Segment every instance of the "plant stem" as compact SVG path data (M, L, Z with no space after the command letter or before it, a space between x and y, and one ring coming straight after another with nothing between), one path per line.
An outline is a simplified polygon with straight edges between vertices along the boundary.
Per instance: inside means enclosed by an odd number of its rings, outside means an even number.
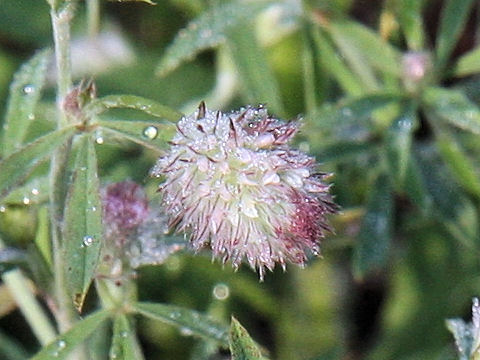
M65 195L65 176L70 144L66 144L58 149L52 156L50 170L50 217L52 225L52 242L55 282L56 298L58 305L58 312L56 318L60 331L65 332L75 320L76 314L66 288L61 237L61 222L63 214L63 206ZM73 18L74 8L74 1L68 1L61 6L51 9L51 17L55 49L57 76L57 128L61 129L69 123L63 105L64 100L72 86L70 50L70 22Z
M3 274L2 279L15 300L22 313L30 326L36 337L42 345L46 345L55 339L56 333L48 317L34 296L28 284L28 280L24 276L20 270L14 269ZM0 248L3 248L3 243L0 238Z
M87 0L86 4L87 6L87 24L89 37L93 39L94 38L98 35L100 27L100 7L99 0Z

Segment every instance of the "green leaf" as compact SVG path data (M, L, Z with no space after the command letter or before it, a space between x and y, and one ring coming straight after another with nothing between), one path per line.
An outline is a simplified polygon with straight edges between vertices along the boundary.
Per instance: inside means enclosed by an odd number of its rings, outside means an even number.
M98 123L102 130L102 137L104 134L107 141L110 134L114 137L124 138L154 150L165 149L168 147L168 143L174 136L176 129L175 125L169 122L151 121L108 120L100 120Z
M393 206L392 187L389 176L380 174L373 185L367 205L366 213L362 222L357 243L354 250L353 259L353 270L356 277L361 278L372 271L379 270L386 265L389 255L392 233Z
M469 12L473 4L474 0L449 0L444 3L442 11L436 45L436 49L437 65L441 68L445 66L466 24Z
M399 77L401 74L400 57L400 53L386 41L376 33L365 26L359 23L351 21L341 21L343 22L333 23L327 27L338 46L347 56L347 60L357 72L359 76L366 76L366 80L369 76L367 68L361 69L366 64L361 64L362 58L372 67L385 73ZM359 56L357 59L351 57Z
M400 116L395 119L393 123L387 131L386 142L387 157L389 161L391 172L399 185L403 185L407 170L410 156L410 151L412 140L412 135L417 123L416 106L412 103L410 103L405 105Z
M476 196L480 196L480 181L476 173L474 165L466 155L458 143L445 132L439 133L436 134L436 143L441 155L445 161L446 164L450 169L452 173L461 185L468 191Z
M454 68L453 72L454 76L466 76L475 74L480 73L480 46L477 46L476 48L465 54L460 57L457 62Z
M258 346L255 342L250 336L245 328L232 316L229 337L229 342L232 360L265 360L266 358L262 356L261 352Z
M400 26L405 36L409 49L415 51L419 51L423 49L425 36L422 12L425 1L423 0L399 0L397 2Z
M367 55L358 43L358 39L353 38L349 30L348 23L344 22L339 23L333 23L326 27L327 30L331 36L333 41L348 64L352 72L358 77L361 82L363 87L369 92L374 91L379 89L379 84Z
M100 310L88 316L82 320L74 324L72 328L65 333L61 335L54 341L45 347L33 357L30 360L50 360L54 359L59 360L67 359L70 352L74 350L76 346L80 344L84 341L106 320L111 316L110 310Z
M338 141L333 144L319 149L316 158L320 163L329 162L338 162L347 161L357 156L372 152L375 148L375 145L369 142Z
M271 3L263 0L246 2L242 1L234 1L214 6L204 12L196 19L189 23L187 27L179 32L173 42L167 49L157 68L157 74L163 76L177 68L181 63L192 58L201 51L225 43L228 32L240 25L247 27L250 23L260 11Z
M68 127L55 131L43 136L21 148L4 159L0 163L0 197L7 195L13 188L24 180L38 164L54 151L59 146L66 142L77 130L73 127Z
M194 335L200 336L210 340L214 340L223 345L228 345L228 328L223 325L218 323L207 316L196 311L174 305L154 303L141 302L134 305L135 311L147 317L173 325L181 329L185 329Z
M464 194L458 186L449 170L441 160L434 148L426 147L421 149L417 152L418 156L419 166L422 172L425 186L429 195L432 200L432 207L433 213L438 219L455 238L462 243L471 248L480 248L480 244L478 241L478 217L476 208L469 198Z
M253 31L251 28L242 25L233 29L229 34L228 45L244 88L243 89L249 103L267 103L269 107L278 114L283 114L283 108L277 83L267 62L263 49L259 47Z
M319 110L318 120L315 124L323 131L327 131L341 127L348 126L370 126L370 119L375 111L383 108L386 106L399 101L403 99L402 95L388 94L379 94L369 95L339 102L335 107L326 106Z
M93 139L90 134L85 134L79 138L73 174L73 178L67 195L65 211L63 232L65 269L68 286L76 307L81 309L85 297L92 280L98 261L103 233L102 226L102 208L99 193L99 181L97 173L97 162Z
M312 30L312 37L318 50L320 62L324 71L329 72L336 80L345 93L352 96L357 96L363 94L365 91L365 87L356 76L345 64L336 53L334 48L321 30Z
M411 156L408 161L408 165L405 177L405 191L413 203L417 205L423 214L429 214L431 211L432 203L432 199L430 195L427 190L422 174L415 157Z
M144 357L136 337L135 330L127 316L124 314L120 314L115 317L113 327L113 333L112 344L110 350L110 360L142 360Z
M437 88L429 88L425 90L423 100L429 111L439 118L453 125L476 134L480 134L480 108L470 101L463 92L456 90Z
M182 114L177 111L159 103L153 100L144 98L139 96L129 95L109 95L95 100L85 107L85 112L93 114L99 114L109 109L116 108L127 108L141 111L153 116L175 122L181 118Z
M49 180L47 176L40 176L32 179L28 181L23 185L13 190L4 198L2 202L6 204L22 205L31 204L38 204L44 202L48 199L48 194Z
M21 67L19 71L15 74L13 81L10 87L10 92L7 104L7 110L4 127L2 146L2 152L4 156L9 155L20 147L23 143L29 126L34 118L35 108L40 98L43 85L45 81L50 52L48 51L41 51Z

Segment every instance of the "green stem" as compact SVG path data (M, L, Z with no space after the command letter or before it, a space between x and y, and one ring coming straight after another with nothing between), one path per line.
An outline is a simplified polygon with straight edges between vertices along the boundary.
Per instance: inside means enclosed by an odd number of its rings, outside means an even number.
M38 302L31 290L28 284L28 280L24 276L20 270L14 269L3 274L2 279L5 284L12 295L25 318L32 329L33 332L41 344L45 345L53 341L56 337L56 333L48 317ZM0 238L0 248L3 248L3 243Z
M100 4L98 0L87 0L86 4L87 6L87 24L88 32L89 36L93 39L94 38L98 35L100 27Z

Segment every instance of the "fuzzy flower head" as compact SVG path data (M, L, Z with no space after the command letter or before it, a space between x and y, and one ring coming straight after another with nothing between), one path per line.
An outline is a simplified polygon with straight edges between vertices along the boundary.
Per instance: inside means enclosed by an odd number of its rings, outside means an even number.
M264 107L249 107L225 114L218 111L208 111L203 101L195 113L180 120L169 152L158 160L151 174L166 178L159 190L162 194L165 211L169 217L169 226L191 234L190 241L195 250L210 246L214 257L221 258L223 262L230 260L236 269L244 259L263 277L265 269L273 269L277 262L285 269L286 261L303 266L309 252L319 254L319 242L330 229L327 223L326 214L335 212L336 208L328 192L329 186L321 181L327 174L316 172L314 159L302 152L291 148L288 143L299 129L299 123L295 121L286 122L270 117Z

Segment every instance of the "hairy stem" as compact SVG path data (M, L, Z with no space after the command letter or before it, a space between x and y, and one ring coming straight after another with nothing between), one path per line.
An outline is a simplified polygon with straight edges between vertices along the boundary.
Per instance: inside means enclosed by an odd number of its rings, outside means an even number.
M88 35L93 39L98 35L100 28L100 5L99 0L87 0L86 4L87 6L87 21Z

